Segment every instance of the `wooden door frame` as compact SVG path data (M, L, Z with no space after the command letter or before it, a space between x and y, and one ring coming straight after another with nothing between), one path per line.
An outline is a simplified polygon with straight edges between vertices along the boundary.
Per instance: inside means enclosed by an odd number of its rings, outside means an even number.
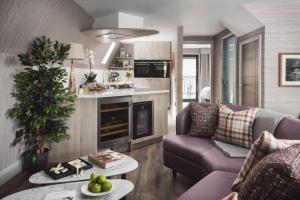
M234 70L233 68L234 74L234 89L233 87L234 98L233 102L234 104L237 103L237 94L236 90L237 80L236 76L237 76L236 68L237 46L238 42L237 38L233 33L229 33L221 38L221 63L220 76L219 80L220 86L220 100L222 101L217 103L223 103L223 75L224 59L223 61L224 55L224 40L225 40L233 36L235 37L235 49L234 56L235 54Z
M262 34L259 34L259 35L252 37L246 40L239 43L239 83L238 87L239 95L239 105L242 105L242 89L243 85L242 80L242 63L243 49L242 51L243 45L248 44L255 41L258 41L258 62L257 77L256 77L258 92L258 107L261 107L262 103L261 93L262 89L261 88L262 82L261 78L262 80Z
M199 82L199 54L183 54L183 61L185 57L186 58L196 58L196 99L185 99L182 98L182 101L185 102L194 102L194 101L195 100L195 102L197 102L199 101L198 94L199 96L199 84L198 86ZM185 69L182 69L182 73L183 71ZM181 67L184 68L184 67L185 66Z

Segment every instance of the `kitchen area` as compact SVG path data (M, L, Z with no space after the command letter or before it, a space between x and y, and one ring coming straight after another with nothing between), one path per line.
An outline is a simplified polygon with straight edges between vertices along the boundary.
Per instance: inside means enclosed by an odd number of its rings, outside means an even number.
M78 98L76 104L75 112L68 122L69 130L72 140L67 141L57 144L52 144L52 154L49 160L54 161L68 160L71 158L95 153L105 149L110 149L121 152L130 151L151 144L162 141L163 136L168 133L168 113L171 103L171 74L172 70L171 49L171 42L151 41L142 41L138 42L120 44L119 48L112 57L110 66L106 69L98 73L97 85L101 85L100 89L82 90L78 92ZM76 79L80 80L78 73ZM92 71L97 73L97 69ZM60 151L63 147L64 151Z

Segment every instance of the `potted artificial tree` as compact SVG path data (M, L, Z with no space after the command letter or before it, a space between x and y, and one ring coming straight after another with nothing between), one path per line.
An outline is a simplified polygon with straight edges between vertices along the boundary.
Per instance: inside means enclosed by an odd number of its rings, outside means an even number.
M23 164L29 166L32 171L38 171L43 169L47 166L49 150L48 147L50 142L59 142L71 138L67 131L66 119L74 112L74 103L77 95L68 92L66 85L67 73L63 67L63 63L67 56L71 45L57 42L59 41L52 42L48 37L44 37L34 39L30 53L19 54L18 57L20 61L25 67L23 71L15 75L14 79L15 85L15 91L11 94L16 100L16 104L8 111L8 115L13 119L15 119L18 123L19 130L17 130L15 138L11 145L15 146L20 143L26 145L26 150L23 154Z

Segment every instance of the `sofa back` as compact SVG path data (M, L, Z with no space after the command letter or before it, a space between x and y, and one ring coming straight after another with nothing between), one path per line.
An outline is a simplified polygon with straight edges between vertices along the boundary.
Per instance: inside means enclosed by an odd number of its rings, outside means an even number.
M300 140L300 119L292 117L287 117L286 115L272 111L262 109L267 115L265 114L257 116L254 126L254 140L258 138L261 132L265 130L272 132L276 138L281 139L291 139L296 140L294 139ZM176 134L187 134L190 129L191 121L189 107L188 105L184 110L179 113L176 118ZM246 109L250 107L234 105L226 105L234 111L241 111ZM210 104L204 104L200 103L204 106L206 106ZM262 124L268 126L262 126Z
M285 117L278 125L274 134L276 138L281 139L287 139L296 140L300 140L300 119L299 119L292 117Z

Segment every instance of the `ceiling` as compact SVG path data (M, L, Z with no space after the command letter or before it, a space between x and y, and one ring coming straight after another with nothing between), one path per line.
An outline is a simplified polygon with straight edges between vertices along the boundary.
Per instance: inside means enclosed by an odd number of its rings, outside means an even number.
M144 37L138 40L170 40L176 36L176 27L183 24L185 36L191 35L208 36L214 35L227 28L231 29L238 36L246 33L264 25L259 22L241 5L246 3L256 2L260 0L76 0L74 1L96 19L112 13L121 12L144 17L144 28L155 29L160 31L160 35Z

